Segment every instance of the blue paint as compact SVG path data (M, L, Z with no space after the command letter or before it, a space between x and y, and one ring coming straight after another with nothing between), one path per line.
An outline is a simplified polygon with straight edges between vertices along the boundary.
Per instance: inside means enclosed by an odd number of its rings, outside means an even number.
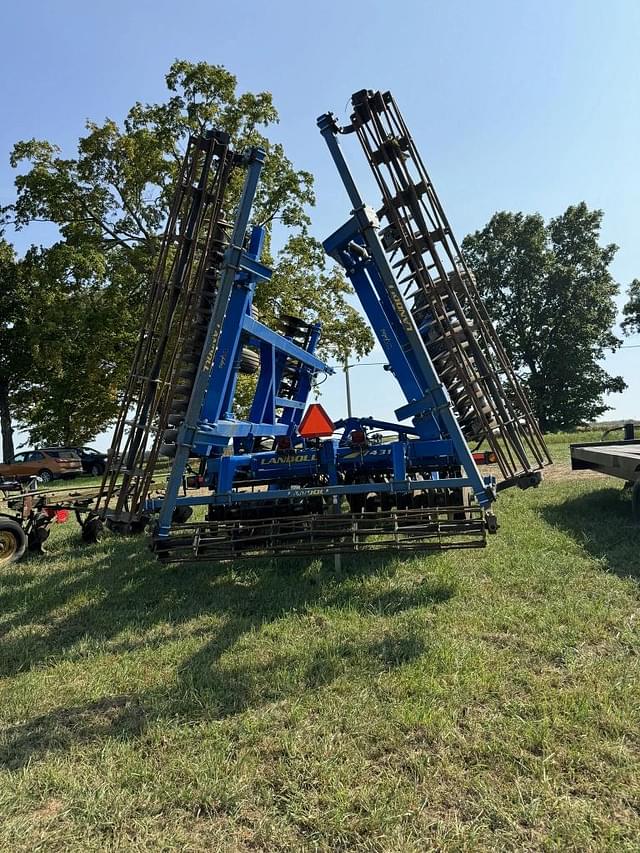
M298 506L331 497L339 511L339 499L378 495L393 503L393 495L427 494L431 490L471 488L480 507L488 507L496 494L494 478L481 476L456 420L448 393L441 383L399 287L380 240L376 215L363 201L340 150L332 116L322 116L319 125L354 208L352 218L324 242L325 251L343 267L370 322L407 402L396 411L398 419L412 418L413 426L356 417L336 422L337 437L324 440L304 440L297 432L316 375L333 371L315 355L321 332L319 323L308 327L304 348L251 316L256 287L272 274L260 262L265 230L254 226L246 249L242 248L264 155L255 149L247 157L247 175L231 241L219 279L217 298L209 323L207 341L185 419L178 432L177 449L164 499L148 501L148 509L160 512L157 537L168 537L175 506L261 507L289 501ZM236 418L234 402L243 347L248 346L259 353L260 369L247 418ZM202 458L201 473L209 495L179 495L189 459ZM293 364L297 366L290 396L283 396L281 383ZM276 440L275 449L263 450L258 440ZM395 435L375 439L381 431Z

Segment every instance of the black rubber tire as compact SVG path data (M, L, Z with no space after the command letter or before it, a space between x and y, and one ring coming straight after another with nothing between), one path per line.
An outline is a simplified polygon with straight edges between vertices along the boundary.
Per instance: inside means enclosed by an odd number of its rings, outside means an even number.
M632 516L634 523L640 525L640 481L636 481L633 485L632 490Z
M90 469L90 475L95 477L100 476L104 473L104 463L93 463Z
M104 531L104 526L102 520L97 517L93 517L86 520L82 527L81 534L82 541L87 544L95 544L102 538Z
M361 513L365 510L366 494L362 493L352 493L347 496L347 501L348 501L351 513L357 514Z
M143 515L131 521L129 525L129 530L128 532L132 535L139 535L145 532L145 530L148 525L150 520L149 515Z
M27 548L27 537L24 531L18 522L12 518L4 517L0 517L0 567L14 563L21 559Z
M240 372L244 374L249 375L256 373L260 367L260 359L259 354L245 346L241 351L241 355L239 367Z
M50 530L43 525L33 528L28 537L28 548L29 552L43 554L44 552L43 546L50 535Z
M172 523L177 525L186 523L191 517L193 513L193 509L191 506L179 505L174 508L172 519Z
M45 468L38 472L38 477L40 477L43 483L48 483L52 482L54 478L53 474L50 470Z

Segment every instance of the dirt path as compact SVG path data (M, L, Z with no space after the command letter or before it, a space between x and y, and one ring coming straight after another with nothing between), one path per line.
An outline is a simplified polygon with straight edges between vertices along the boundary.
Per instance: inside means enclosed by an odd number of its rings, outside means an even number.
M548 481L569 480L576 480L591 479L595 477L603 478L603 475L595 471L587 469L583 470L572 470L570 462L564 461L559 461L544 469L544 480Z

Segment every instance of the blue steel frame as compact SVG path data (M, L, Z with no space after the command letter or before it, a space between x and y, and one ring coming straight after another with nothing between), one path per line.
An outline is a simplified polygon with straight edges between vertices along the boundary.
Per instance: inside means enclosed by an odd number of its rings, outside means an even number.
M232 238L220 275L217 297L190 402L176 441L177 448L164 498L147 501L148 510L160 512L156 535L161 539L169 536L175 506L267 504L281 500L369 493L402 495L417 491L471 487L479 505L487 509L495 497L494 478L481 476L456 420L446 388L442 385L402 295L380 240L376 214L364 204L339 147L335 119L329 114L318 119L321 130L355 209L350 220L323 243L325 251L345 268L408 403L395 411L400 421L412 417L413 426L389 423L369 418L352 418L336 423L342 437L307 443L296 433L316 372L334 372L313 354L319 338L320 325L313 326L307 350L270 329L250 315L256 284L272 275L259 261L265 234L261 228L254 228L246 252L242 247L264 154L257 148L247 154L247 174ZM248 420L235 420L232 409L242 345L247 342L260 350L260 372ZM178 496L190 455L207 458L205 481L213 489L210 495ZM288 357L304 365L293 400L277 394ZM352 433L364 430L395 431L398 440L361 446L352 442ZM265 436L288 437L290 448L283 451L253 452L254 439ZM234 489L240 473L244 485L261 484L261 491ZM442 476L442 472L463 467L465 476ZM412 479L410 471L428 472L430 479ZM345 477L362 477L364 482L343 483ZM320 478L324 484L308 486L308 481ZM233 451L229 456L222 452L232 442Z
M217 474L223 483L230 467L222 453L232 438L235 452L252 448L255 438L263 436L293 436L302 415L315 372L333 373L332 369L313 354L320 335L319 323L312 328L306 350L251 317L251 306L257 282L270 279L271 271L259 262L264 242L264 228L253 227L247 250L242 249L265 155L263 149L253 148L245 155L247 172L230 243L219 275L218 290L185 418L177 433L176 450L163 500L147 500L147 509L159 512L157 535L162 538L169 535L175 505L202 503L195 498L178 498L190 455L209 457L207 475ZM232 408L243 341L260 348L260 373L248 421L234 419ZM288 357L294 358L304 366L292 398L280 398L277 393Z
M216 483L215 493L209 495L177 498L176 505L211 505L223 506L266 503L284 499L363 494L404 494L432 489L458 489L471 485L468 477L441 477L439 472L460 466L454 443L451 439L409 439L407 434L415 432L412 428L369 419L352 418L336 425L343 433L342 437L327 440L317 444L303 443L283 451L271 451L218 457L208 460L208 474ZM399 440L361 446L350 442L351 432L365 427L387 430L391 428L399 432ZM265 491L234 491L234 483L239 473L244 474L243 484L267 486ZM338 479L343 475L362 473L367 481L341 484ZM409 469L429 470L431 480L410 479ZM294 485L320 476L326 477L327 485L307 486ZM370 477L380 474L390 478L385 481L373 482ZM487 490L491 490L492 478L487 477L484 484ZM150 502L150 508L159 508L160 502Z
M466 472L465 485L470 486L480 506L487 507L495 497L494 491L481 476L454 414L449 394L440 380L411 314L404 300L378 234L378 220L374 211L366 205L354 181L337 139L338 127L333 115L329 112L318 119L318 124L353 206L353 216L323 243L325 251L342 266L349 277L389 362L391 368L407 400L407 404L394 412L400 421L410 417L421 439L438 439L447 435L452 442L459 464Z

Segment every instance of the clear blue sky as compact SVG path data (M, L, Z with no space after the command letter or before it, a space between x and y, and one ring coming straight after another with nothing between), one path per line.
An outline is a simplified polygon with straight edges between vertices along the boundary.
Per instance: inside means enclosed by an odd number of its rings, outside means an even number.
M282 119L276 134L297 166L315 173L318 204L312 214L314 234L323 239L348 217L348 202L314 124L318 114L330 109L346 120L349 95L360 88L391 89L399 102L459 237L482 226L497 209L537 211L549 218L581 199L605 211L603 239L621 246L612 270L623 286L640 273L640 2L636 0L483 0L438 0L323 2L190 0L184 3L161 0L57 0L4 4L0 13L2 40L0 67L3 92L0 131L0 197L5 204L13 196L13 175L7 161L12 144L22 138L48 138L71 152L86 119L122 118L134 100L152 101L164 98L164 74L174 57L222 63L237 75L240 89L272 91ZM391 377L379 368L363 366L353 370L355 411L388 417L400 400ZM640 417L640 348L623 350L607 359L606 368L625 377L630 390L611 398L612 416ZM337 417L344 412L343 382L337 377L324 385L326 407ZM16 236L18 248L46 239L48 232L34 231ZM639 336L624 343L640 344Z

